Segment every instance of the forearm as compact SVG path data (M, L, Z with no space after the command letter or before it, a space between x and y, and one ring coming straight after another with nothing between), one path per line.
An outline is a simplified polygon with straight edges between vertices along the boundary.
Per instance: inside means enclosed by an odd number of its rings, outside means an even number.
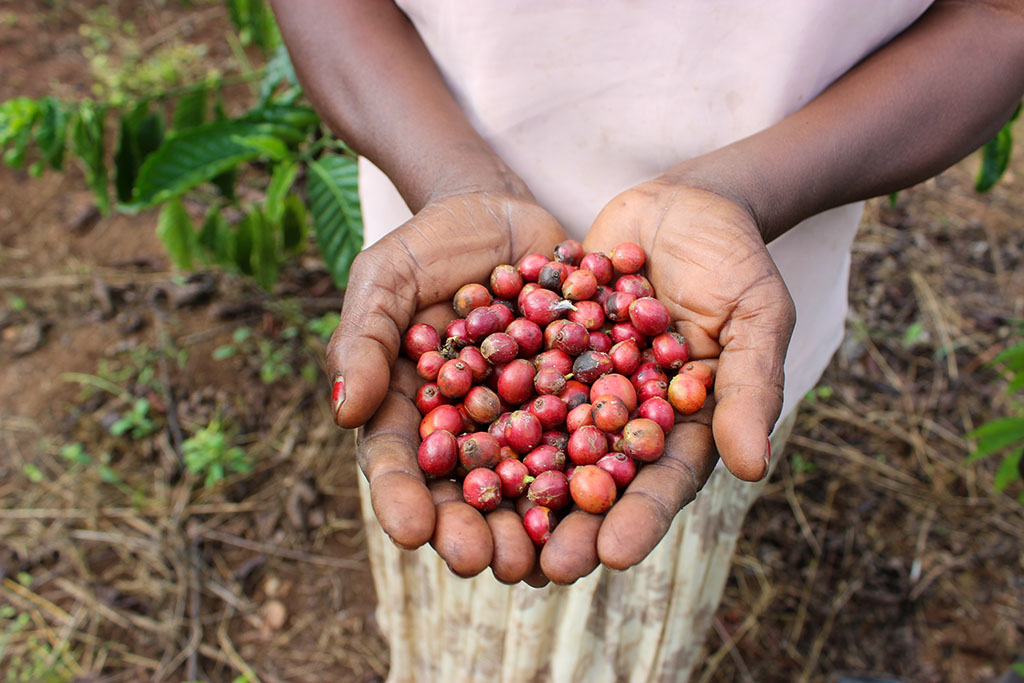
M1021 3L961 2L939 1L912 27L858 65L802 109L764 131L703 156L681 163L666 174L666 179L718 192L745 206L755 218L767 242L805 218L832 207L902 189L937 174L990 139L1011 114L1024 91L1024 10Z
M430 55L410 21L393 3L379 0L271 0L277 20L304 90L331 130L388 174L414 213L433 199L468 190L502 191L528 197L529 191L472 127L450 93Z

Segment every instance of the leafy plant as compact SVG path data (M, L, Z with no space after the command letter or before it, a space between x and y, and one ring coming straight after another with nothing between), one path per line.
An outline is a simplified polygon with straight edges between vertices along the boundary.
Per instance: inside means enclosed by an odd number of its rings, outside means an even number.
M186 467L192 473L204 477L204 486L210 488L216 485L229 473L247 474L253 467L242 447L232 445L229 436L224 430L219 419L215 419L182 443L183 455Z
M135 494L127 485L120 476L110 465L110 453L102 453L97 459L89 454L80 442L74 442L63 446L59 449L59 456L73 466L79 466L85 468L90 468L94 467L99 478L102 482L114 485L128 493Z
M232 342L218 347L212 353L212 358L219 361L238 356L256 364L261 379L266 385L294 375L294 361L304 350L316 353L312 341L305 335L311 335L323 342L329 338L338 321L338 313L330 313L308 320L303 325L291 324L282 329L277 339L256 338L251 328L243 326L235 329L232 335ZM316 367L307 362L300 371L304 379L311 382L316 380ZM281 313L291 313L285 318L297 317L298 313L292 313L279 306Z
M134 439L142 439L156 431L157 427L154 421L150 419L148 415L150 404L146 398L137 398L133 404L131 409L125 413L110 426L109 430L112 435L117 436L128 434Z
M100 87L107 99L69 102L50 97L18 97L0 104L0 144L6 164L40 175L47 169L63 171L66 156L76 158L101 211L137 212L158 207L157 232L175 266L184 269L215 265L253 278L264 289L272 288L284 263L306 249L309 228L337 285L345 287L351 262L362 246L362 223L357 191L355 155L325 130L313 108L301 103L302 92L266 0L226 0L227 12L238 31L237 44L258 46L268 58L264 67L230 79L214 72L188 87L162 87L175 79L136 78L126 85ZM221 91L230 84L259 79L255 103L234 117L225 110ZM108 30L88 34L94 61L111 41ZM107 153L109 131L117 131L113 155ZM173 102L173 112L168 120L165 104ZM240 184L258 192L238 192ZM202 220L193 220L201 206Z
M0 662L4 663L5 681L9 683L63 683L75 679L76 660L79 653L71 649L66 641L57 647L41 640L34 635L28 635L24 640L24 646L15 652L11 652L10 643L16 636L25 636L33 623L30 613L20 612L10 605L1 605L0 610L0 624L5 625L0 633Z
M975 181L975 189L979 192L985 192L991 189L998 181L1008 168L1013 146L1012 128L1015 122L1020 116L1022 104L1019 104L1011 118L1001 129L993 139L982 148L982 162Z
M1013 407L1013 415L992 420L967 434L967 438L978 441L976 447L967 460L969 464L991 455L1002 452L1006 453L996 473L993 488L998 492L1005 490L1012 482L1021 480L1024 475L1024 405L1014 402ZM1004 350L992 362L1005 366L1009 382L1007 394L1011 396L1024 390L1024 342ZM1019 502L1024 502L1024 491L1018 497Z
M311 333L315 335L323 342L327 342L338 325L340 320L340 314L333 312L328 312L317 318L310 319L306 324L306 329Z

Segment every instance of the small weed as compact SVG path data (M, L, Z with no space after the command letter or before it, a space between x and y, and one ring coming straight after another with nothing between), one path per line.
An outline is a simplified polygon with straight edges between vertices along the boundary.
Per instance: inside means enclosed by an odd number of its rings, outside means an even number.
M815 467L814 463L799 453L794 453L791 459L791 465L795 473L808 474L815 472Z
M21 296L10 294L7 298L8 306L14 311L21 312L27 310L27 301Z
M287 345L277 345L268 340L260 339L257 343L260 365L260 378L266 384L272 384L290 375L292 371L289 359L292 350Z
M920 343L924 343L928 341L929 336L924 324L920 321L915 321L906 328L900 344L905 348L912 348Z
M92 459L86 451L83 445L76 441L75 443L67 444L61 447L59 454L61 458L75 464L86 466L92 464Z
M158 370L161 351L141 344L131 349L120 353L113 359L100 359L97 368L97 376L115 384L133 384L140 390L151 388L158 391L164 391L163 383L158 379ZM179 349L168 356L179 369L184 368L188 359L187 349Z
M810 403L827 400L833 397L835 392L831 386L825 385L821 385L808 392L804 397L804 401Z
M80 27L80 33L85 40L83 54L88 60L94 83L92 88L94 95L115 105L119 105L135 97L215 76L216 72L207 67L206 46L168 41L150 49L145 49L138 36L137 28L133 22L120 20L109 7L104 5L88 12L89 21Z
M41 470L35 465L31 463L26 463L22 469L23 473L32 483L36 484L40 483L44 480L45 476Z
M231 445L231 438L224 430L220 420L216 419L183 442L183 454L187 469L194 474L204 477L204 486L210 488L216 485L229 473L245 474L251 470L252 465L242 447Z
M149 401L144 398L137 398L130 411L126 412L110 426L109 432L115 436L120 436L126 433L134 439L141 439L155 432L158 426L149 418L148 414L150 407Z
M212 357L216 360L223 360L238 355L243 356L248 363L251 359L258 364L260 379L266 384L272 384L293 374L291 359L297 351L294 341L300 334L300 329L290 325L280 332L281 341L273 341L255 337L250 327L240 327L234 331L231 344L220 346L213 351Z
M995 453L1010 451L1004 457L995 474L993 489L997 492L1002 492L1013 483L1024 478L1024 405L1013 401L1010 416L991 420L966 435L968 439L976 440L976 447L967 459L967 465ZM1020 343L1005 350L993 359L993 364L1004 366L1009 384L1006 392L1010 397L1024 389L1024 343ZM1018 500L1024 504L1024 491L1018 495Z
M0 660L4 665L5 683L65 683L76 679L74 668L76 655L66 642L57 648L31 634L28 630L32 624L31 614L18 612L11 605L2 605L0 609L0 624L6 623L0 635ZM16 639L24 643L23 647L14 652L9 652L10 644Z
M306 329L311 333L317 336L325 343L329 340L334 330L337 326L340 320L339 313L329 312L317 318L313 318L306 323Z

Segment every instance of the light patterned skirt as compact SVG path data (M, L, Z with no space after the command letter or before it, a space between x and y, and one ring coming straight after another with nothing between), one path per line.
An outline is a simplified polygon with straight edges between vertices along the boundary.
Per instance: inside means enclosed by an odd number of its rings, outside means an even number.
M377 618L390 647L390 681L478 681L514 683L540 681L599 683L605 681L686 681L694 668L729 574L731 559L745 514L765 484L741 482L719 465L697 498L679 513L663 540L641 564L621 573L602 567L570 586L550 585L539 590L524 584L509 586L500 583L487 571L469 580L455 576L429 545L414 551L399 550L384 534L373 513L364 476L359 479L371 563L378 600ZM779 423L772 437L773 465L778 460L795 419L795 412Z

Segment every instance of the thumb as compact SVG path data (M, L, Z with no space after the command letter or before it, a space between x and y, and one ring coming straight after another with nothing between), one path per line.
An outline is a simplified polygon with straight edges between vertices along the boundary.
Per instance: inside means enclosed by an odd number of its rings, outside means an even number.
M768 437L782 409L785 355L795 322L795 310L790 295L781 280L775 277L742 297L722 330L720 338L723 345L715 386L716 405L712 424L715 441L723 462L734 475L743 480L756 481L767 475L769 460Z
M336 423L343 428L353 428L363 425L371 418L383 401L389 386L391 369L399 353L402 336L416 310L416 292L412 264L387 247L385 240L359 254L353 262L339 322L329 342L326 355L328 372L332 385L332 412Z

